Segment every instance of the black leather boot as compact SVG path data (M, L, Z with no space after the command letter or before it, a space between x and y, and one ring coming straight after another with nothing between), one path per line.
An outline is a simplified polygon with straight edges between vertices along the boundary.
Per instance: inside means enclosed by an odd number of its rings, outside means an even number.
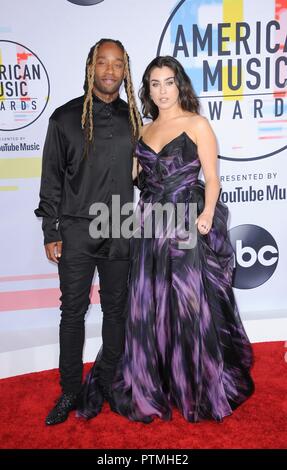
M45 421L46 425L53 425L61 423L67 420L69 414L72 410L76 409L77 404L78 394L72 393L63 393L58 400L54 407L47 416Z

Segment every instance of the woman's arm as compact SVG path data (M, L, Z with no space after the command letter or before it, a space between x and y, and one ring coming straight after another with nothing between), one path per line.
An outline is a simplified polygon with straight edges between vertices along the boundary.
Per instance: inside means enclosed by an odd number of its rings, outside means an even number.
M220 190L220 185L217 170L217 144L215 135L207 119L201 116L196 117L195 127L193 123L193 132L195 133L198 150L198 154L201 164L205 180L205 204L204 209L197 219L198 230L202 234L207 234L211 228L214 214L215 207L217 202Z

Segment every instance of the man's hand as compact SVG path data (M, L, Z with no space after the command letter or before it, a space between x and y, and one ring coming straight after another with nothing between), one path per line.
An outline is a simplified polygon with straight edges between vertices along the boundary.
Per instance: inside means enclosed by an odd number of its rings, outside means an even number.
M45 249L47 258L51 261L58 263L61 256L62 250L62 241L58 241L56 242L52 242L45 245Z

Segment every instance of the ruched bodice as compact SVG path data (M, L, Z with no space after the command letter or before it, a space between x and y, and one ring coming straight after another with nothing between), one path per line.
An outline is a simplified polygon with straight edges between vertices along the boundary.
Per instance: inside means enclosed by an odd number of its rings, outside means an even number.
M199 172L201 167L197 152L197 146L184 131L168 143L158 153L146 144L142 138L138 142L136 153L144 173L145 181L144 189L142 196L145 202L148 202L152 193L157 200L168 196L174 202L178 202L178 199L182 199L188 195L186 191L191 189L198 181Z

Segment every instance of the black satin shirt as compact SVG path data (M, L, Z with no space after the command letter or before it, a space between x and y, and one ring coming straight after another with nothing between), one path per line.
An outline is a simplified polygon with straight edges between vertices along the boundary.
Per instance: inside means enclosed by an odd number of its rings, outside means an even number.
M94 141L87 156L84 156L84 133L81 127L81 119L83 107L83 96L71 101L56 109L50 118L43 154L42 171L39 206L35 211L36 216L43 217L44 244L62 239L57 224L64 216L93 219L95 215L89 215L90 206L97 201L111 207L112 195L120 195L120 205L133 201L132 162L132 143L128 107L127 103L118 97L114 102L108 104L95 97L93 106L94 112ZM129 252L129 240L120 238L109 239L104 242L106 247L103 251L103 240L98 240L100 250L104 257L113 258L128 258Z

